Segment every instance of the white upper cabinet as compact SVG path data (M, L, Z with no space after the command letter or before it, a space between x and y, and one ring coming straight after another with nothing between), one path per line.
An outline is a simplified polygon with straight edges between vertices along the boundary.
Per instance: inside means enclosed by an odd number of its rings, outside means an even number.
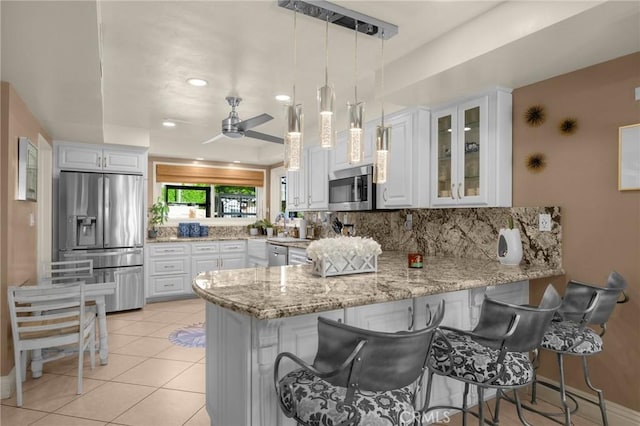
M57 150L57 166L59 170L88 171L110 172L138 174L146 175L147 161L147 151L145 148L131 147L117 147L102 145L97 145L78 143L60 142L56 142Z
M428 157L430 115L428 110L421 108L412 108L391 115L385 119L385 126L391 126L391 139L389 145L387 182L377 185L377 207L381 209L390 208L411 207L415 208L428 207L429 200L427 183L429 178L427 155ZM373 121L371 125L372 142L375 146L375 130L380 121Z
M432 114L431 137L431 207L495 206L506 207L511 206L512 170L512 99L510 90L498 89L465 102L436 109Z
M319 146L310 146L304 150L302 165L299 171L291 172L287 172L287 209L291 211L318 210L326 210L328 207L328 176L329 152Z
M356 164L350 164L347 155L347 139L348 131L346 130L337 133L335 147L330 151L329 158L329 163L330 163L328 172L332 172L336 171L373 163L373 159L375 135L375 124L372 128L372 122L365 124L364 135L364 143L363 162Z

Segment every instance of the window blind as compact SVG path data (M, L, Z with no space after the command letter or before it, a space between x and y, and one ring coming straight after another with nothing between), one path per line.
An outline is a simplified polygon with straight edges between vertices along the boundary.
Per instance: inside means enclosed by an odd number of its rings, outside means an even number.
M156 164L156 182L185 183L201 183L225 185L244 186L260 187L264 186L264 171L258 170L248 170L190 166L182 165L178 165Z

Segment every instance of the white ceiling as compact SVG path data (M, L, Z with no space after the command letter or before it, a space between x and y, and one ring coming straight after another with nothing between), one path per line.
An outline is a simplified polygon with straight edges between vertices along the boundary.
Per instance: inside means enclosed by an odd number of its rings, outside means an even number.
M224 97L233 94L244 98L238 109L241 119L267 112L276 118L254 130L279 136L283 131L282 104L273 98L278 93L291 93L293 78L293 13L277 6L277 1L109 1L44 2L1 1L1 77L12 84L53 139L144 145L153 155L270 165L282 161L282 146L253 139L222 139L207 145L200 144L220 132L220 122L230 111ZM339 5L398 25L400 33L385 43L385 97L388 111L411 105L433 106L497 85L516 88L640 50L640 2L558 1L335 1ZM306 143L315 144L316 88L324 83L324 22L304 16L298 16L298 41L297 97L305 107ZM354 97L354 31L331 25L329 77L336 89L338 126L345 126L346 102ZM380 40L360 35L358 42L358 94L367 102L367 119L379 117L380 81ZM209 80L206 88L196 88L185 83L190 76ZM178 121L176 128L165 128L160 123L166 118Z

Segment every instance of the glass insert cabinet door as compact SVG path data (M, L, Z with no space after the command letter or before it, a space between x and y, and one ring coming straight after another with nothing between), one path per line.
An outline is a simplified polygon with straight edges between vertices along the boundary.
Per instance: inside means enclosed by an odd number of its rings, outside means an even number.
M435 128L436 150L437 161L436 163L437 177L436 198L446 200L455 201L455 195L454 191L455 187L454 181L455 167L455 153L456 149L455 144L457 133L456 125L457 121L457 108L444 110L434 114Z
M462 185L465 197L476 196L480 195L480 152L481 148L480 131L480 115L486 112L481 112L480 107L476 107L465 109L460 113L464 116L464 125L463 129L464 139L463 143L464 173Z

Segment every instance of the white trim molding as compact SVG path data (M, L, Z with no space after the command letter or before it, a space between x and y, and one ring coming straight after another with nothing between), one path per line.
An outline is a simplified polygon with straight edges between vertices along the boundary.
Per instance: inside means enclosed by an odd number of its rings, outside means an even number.
M628 408L607 400L605 402L609 424L620 426L636 426L640 424L640 412L632 410ZM584 401L579 400L579 409L576 414L583 418L593 422L600 425L602 421L600 410L598 405L590 404ZM537 393L539 398L548 402L553 401L558 398L558 393L554 390L545 386L537 386ZM594 394L580 390L567 386L567 390L578 395L593 400L598 398ZM545 381L558 386L559 383L542 376L538 376L541 381Z
M0 399L7 399L11 397L15 391L16 382L15 371L15 365L7 376L0 376Z

